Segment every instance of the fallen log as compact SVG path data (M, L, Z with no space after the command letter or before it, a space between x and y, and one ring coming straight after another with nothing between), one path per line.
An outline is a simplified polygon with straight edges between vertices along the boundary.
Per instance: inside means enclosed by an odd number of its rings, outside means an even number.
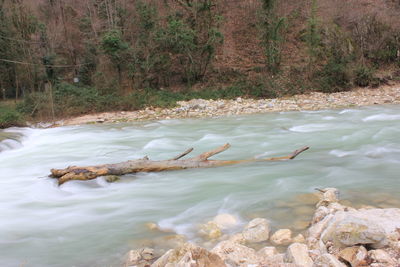
M50 177L58 179L58 184L61 185L67 181L76 180L89 180L94 179L100 176L106 176L113 175L118 176L131 173L146 172L156 172L172 170L178 170L192 168L203 168L221 166L252 162L275 161L291 160L310 147L304 147L296 150L288 156L259 159L233 160L207 160L212 156L227 150L230 146L230 144L225 144L225 145L204 153L192 158L182 160L181 158L193 151L193 147L173 158L168 160L154 161L150 160L147 156L141 159L127 161L122 163L108 164L93 166L82 167L74 166L70 166L64 169L51 169L51 173Z

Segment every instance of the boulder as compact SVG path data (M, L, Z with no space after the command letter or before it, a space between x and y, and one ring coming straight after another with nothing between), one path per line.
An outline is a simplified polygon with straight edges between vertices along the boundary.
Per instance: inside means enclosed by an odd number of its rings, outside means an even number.
M367 256L368 254L366 249L362 246L354 246L352 247L348 247L344 249L339 252L339 258L349 263L352 267L363 266L367 266Z
M390 256L387 252L381 249L376 249L378 250L372 250L368 252L368 256L369 256L373 263L379 263L384 264L388 266L397 266L397 263L395 259Z
M303 235L301 234L296 235L294 238L293 236L292 242L297 243L305 243L305 239Z
M296 243L292 243L288 248L286 254L286 261L293 263L299 266L300 267L312 267L313 265L313 261L309 255L308 252L308 247L304 244Z
M230 214L218 214L212 221L222 230L224 230L232 228L238 225L238 219L234 216Z
M244 267L253 264L258 265L262 261L262 257L259 256L254 249L247 247L236 242L228 240L221 242L211 250L211 252L217 254L221 259L225 261L225 263L231 266L242 266Z
M391 208L393 209L374 209L362 210L340 211L336 212L331 220L330 220L326 229L322 234L322 239L325 243L331 240L336 247L344 247L353 246L358 244L365 245L369 245L375 248L381 248L387 245L390 240L394 240L400 236L396 229L400 228L400 209Z
M313 267L346 267L346 265L338 260L337 258L332 255L328 253L325 253L318 257L315 261Z
M287 245L291 243L292 241L291 234L292 236L292 231L289 229L280 229L273 234L270 239L273 244L278 245Z
M221 230L215 222L211 221L201 226L199 233L202 236L206 237L207 239L214 240L219 238L222 236L222 232Z
M129 251L125 265L126 267L135 266L149 266L154 259L155 259L154 250L155 249L147 248L141 248L143 249L133 250Z
M320 200L317 204L317 207L323 206L327 206L331 203L338 202L339 200L339 193L338 189L334 188L326 188L321 190L322 193L323 191L322 197L321 195Z
M260 257L267 258L272 258L277 255L278 255L278 252L276 248L271 246L269 247L265 247L259 250L257 253Z
M150 266L152 267L184 267L188 266L193 267L204 267L209 266L222 267L226 267L226 266L222 259L217 255L208 251L205 249L194 245L189 243L185 243L184 245L176 249L172 249L168 251Z
M256 218L249 222L245 227L242 233L244 238L247 242L258 242L267 241L269 237L270 228L269 227L269 221L263 218Z

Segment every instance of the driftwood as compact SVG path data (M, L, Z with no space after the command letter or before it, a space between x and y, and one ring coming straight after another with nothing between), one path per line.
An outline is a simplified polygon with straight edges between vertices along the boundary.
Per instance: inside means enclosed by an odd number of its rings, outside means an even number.
M58 179L58 184L61 185L67 181L76 180L89 180L94 179L100 176L105 176L114 175L118 176L131 173L146 172L157 172L171 170L178 170L192 168L201 168L221 166L252 162L275 161L291 160L310 147L304 147L295 151L288 156L260 159L234 160L207 160L212 156L227 150L230 146L230 144L226 144L213 150L201 154L195 157L187 159L180 159L193 151L193 147L171 159L159 161L153 161L146 157L141 159L125 161L121 163L82 167L72 166L62 169L51 169L51 177Z

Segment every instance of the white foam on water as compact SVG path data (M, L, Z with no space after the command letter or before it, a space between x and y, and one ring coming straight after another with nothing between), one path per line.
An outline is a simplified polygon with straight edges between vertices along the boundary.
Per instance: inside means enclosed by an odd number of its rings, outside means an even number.
M376 115L372 115L367 117L361 120L365 121L363 122L376 121L391 121L400 120L400 115L382 114L378 114Z
M294 132L309 133L323 131L329 131L330 129L330 125L326 124L306 124L304 125L294 126L290 128L289 129L289 130Z

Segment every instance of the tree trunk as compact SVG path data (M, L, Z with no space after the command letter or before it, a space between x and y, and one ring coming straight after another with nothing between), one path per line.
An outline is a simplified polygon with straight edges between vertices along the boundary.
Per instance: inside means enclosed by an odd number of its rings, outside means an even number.
M141 159L127 161L121 163L82 167L72 166L68 167L65 169L51 169L51 173L50 177L57 178L59 185L71 180L89 180L94 179L100 176L117 175L117 176L131 173L144 172L157 172L171 170L179 170L191 168L203 168L221 166L252 162L275 161L289 160L293 159L298 155L310 147L304 147L295 151L291 154L287 156L273 158L259 159L235 160L207 160L212 156L227 150L231 145L226 144L211 151L200 154L199 156L183 160L180 159L191 152L193 148L190 149L172 159L159 161L153 161L145 157Z

